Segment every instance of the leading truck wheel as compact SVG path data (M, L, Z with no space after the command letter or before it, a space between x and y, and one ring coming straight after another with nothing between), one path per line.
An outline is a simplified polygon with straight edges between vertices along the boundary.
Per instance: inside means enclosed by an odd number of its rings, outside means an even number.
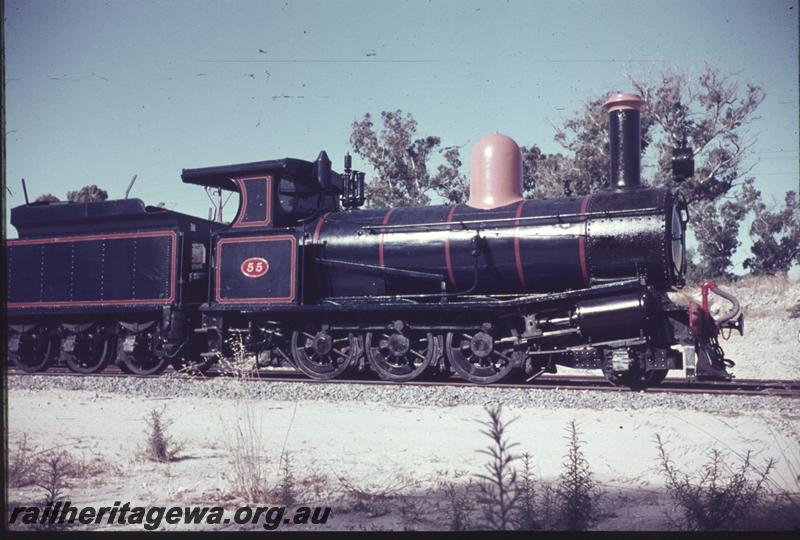
M604 368L604 373L609 382L616 386L625 386L633 390L641 390L650 387L657 386L664 380L668 373L668 370L652 370L643 373L634 368L624 372L611 372Z
M298 369L311 378L322 380L332 379L342 374L354 363L358 349L355 338L352 334L345 331L332 330L326 325L314 327L308 326L302 330L293 332L291 345L293 358Z
M409 381L418 377L428 370L434 355L435 348L433 333L412 330L397 324L391 330L367 333L365 340L365 350L370 363L381 379L397 382Z
M497 330L486 328L476 332L451 332L447 334L445 342L446 353L451 366L461 377L473 383L486 384L500 382L512 375L515 367L513 338L510 334L502 338Z

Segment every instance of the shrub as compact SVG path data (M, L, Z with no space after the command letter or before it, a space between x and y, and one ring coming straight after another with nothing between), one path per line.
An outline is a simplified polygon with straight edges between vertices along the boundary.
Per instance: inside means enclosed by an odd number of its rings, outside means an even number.
M532 456L527 452L522 455L522 469L518 484L519 498L519 504L515 518L517 529L522 530L535 530L540 528L537 517L537 513L535 505L535 485L532 468Z
M751 513L764 499L767 494L766 481L775 463L771 458L760 472L751 462L751 452L747 452L737 469L728 464L723 453L716 449L710 451L709 460L694 477L678 470L667 454L660 436L656 435L660 466L666 478L666 486L677 507L682 511L687 528L694 530L713 530L734 528L747 519Z
M64 489L69 486L66 481L65 461L66 461L64 452L56 454L51 454L45 461L40 479L35 484L44 490L45 494L43 502L43 506L52 505L64 498Z
M144 453L147 458L154 461L163 462L170 462L175 460L177 455L182 449L167 432L172 422L163 418L165 408L160 409L152 409L149 415L146 419L147 424L146 437L147 435Z
M514 466L514 461L518 459L517 455L511 453L511 449L519 443L509 443L505 433L508 426L512 421L505 423L501 420L502 405L485 408L490 420L481 423L486 426L488 430L480 430L492 440L487 448L478 451L490 457L489 462L483 466L488 474L477 474L478 481L477 486L479 491L477 502L481 505L486 523L491 528L497 530L510 530L513 524L512 520L520 494L517 484L517 472Z
M36 448L30 445L27 434L23 434L21 438L17 443L15 452L11 453L8 465L8 472L7 481L9 487L20 487L34 484L37 478L37 471L39 464L36 458L37 456Z
M474 499L473 495L474 487L473 480L468 478L466 484L460 486L453 481L449 479L449 471L440 469L437 473L436 486L444 496L445 507L442 509L440 502L435 503L440 515L445 516L449 530L456 531L468 530L471 526L470 515L474 509ZM456 479L466 475L467 471L457 470L452 472Z
M589 465L581 449L581 442L576 424L572 419L567 429L568 451L566 455L558 485L555 489L556 503L559 524L569 530L586 530L596 522L599 516L598 502L601 493L594 483Z
M278 498L281 504L285 506L289 506L293 505L297 502L295 481L290 459L290 453L287 451L282 454L280 461L280 466L281 478L278 491Z

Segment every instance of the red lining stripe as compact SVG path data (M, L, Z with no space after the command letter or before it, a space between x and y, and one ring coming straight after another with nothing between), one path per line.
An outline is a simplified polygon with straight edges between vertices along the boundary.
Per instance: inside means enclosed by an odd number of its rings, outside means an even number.
M448 227L448 233L444 240L445 262L449 279L451 284L455 288L457 287L451 258L450 247L449 231L451 231L451 227ZM454 205L448 213L447 224L450 224L454 214L459 205Z
M70 237L58 237L39 239L15 240L8 240L6 245L37 245L83 241L135 238L170 237L171 241L170 294L169 298L147 299L112 300L70 300L51 302L27 302L7 303L7 307L20 309L42 307L66 307L76 305L96 305L100 306L111 305L120 305L169 304L173 302L176 294L175 281L177 266L177 235L175 231L169 230L128 233L114 233L102 235L89 235Z
M519 280L523 291L527 290L523 266L521 256L519 230L519 221L526 201L522 199L519 203L516 210L515 223L516 230L514 240L514 250L516 267Z
M328 216L330 216L331 212L327 212L321 216L317 222L314 233L312 239L313 244L318 244L319 238L323 223L324 223Z
M584 229L582 233L578 236L579 259L581 268L582 277L585 285L588 286L590 283L586 254L586 249L587 227L588 222L585 217L586 211L587 211L591 195L586 195L581 204L579 216L579 222L583 225Z
M236 181L240 187L241 199L240 208L240 212L233 224L233 228L264 226L269 225L271 221L271 176L265 176L260 176L236 178ZM265 217L263 221L252 221L244 222L243 220L247 210L247 189L245 186L245 181L250 180L257 180L262 179L266 182L265 195L266 199L265 204Z
M385 266L384 253L384 240L385 234L382 229L379 239L379 266L383 267ZM387 212L383 220L383 225L387 225L390 218L395 208L390 208Z
M217 303L222 304L278 303L284 303L293 302L295 298L295 280L296 240L294 236L290 235L278 235L274 236L262 236L238 238L225 238L219 239L216 246L217 258L217 266L215 274L216 281L215 288L215 299ZM290 279L290 295L287 297L252 297L222 298L221 291L222 246L225 244L242 243L254 243L274 241L286 241L290 241L291 249L291 263L289 279Z

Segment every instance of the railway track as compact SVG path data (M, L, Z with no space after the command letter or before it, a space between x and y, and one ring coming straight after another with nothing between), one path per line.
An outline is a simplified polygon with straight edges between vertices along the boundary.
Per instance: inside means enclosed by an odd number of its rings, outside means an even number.
M800 397L800 380L766 380L744 379L727 382L719 381L689 382L682 380L668 378L658 385L637 392L656 393L708 394ZM635 391L625 387L614 386L603 377L589 376L545 375L531 381L517 380L501 383L481 385L481 387L504 388L584 390L611 392L628 392ZM381 380L374 376L368 375L339 378L331 380L316 380L308 378L291 369L275 369L271 370L261 370L250 376L237 376L238 379L250 382L266 381L311 384L355 384L379 386L400 384L395 382ZM34 374L40 376L94 377L177 378L193 380L220 378L230 378L229 374L213 369L202 375L193 375L169 370L163 374L146 376L127 374L115 367L111 367L100 373L91 375L75 373L64 367L52 367L46 371ZM477 386L458 378L452 377L447 379L429 380L417 380L401 384L407 386ZM31 375L14 368L7 368L8 375L27 376Z

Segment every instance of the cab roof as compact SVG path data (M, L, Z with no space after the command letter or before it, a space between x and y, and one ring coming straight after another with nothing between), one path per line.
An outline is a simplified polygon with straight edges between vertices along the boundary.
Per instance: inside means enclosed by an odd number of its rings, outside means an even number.
M314 163L294 158L281 159L235 164L189 169L183 169L181 176L183 182L202 186L219 188L231 191L239 192L239 185L232 179L247 176L278 174L293 176L297 178L312 177L314 170Z

